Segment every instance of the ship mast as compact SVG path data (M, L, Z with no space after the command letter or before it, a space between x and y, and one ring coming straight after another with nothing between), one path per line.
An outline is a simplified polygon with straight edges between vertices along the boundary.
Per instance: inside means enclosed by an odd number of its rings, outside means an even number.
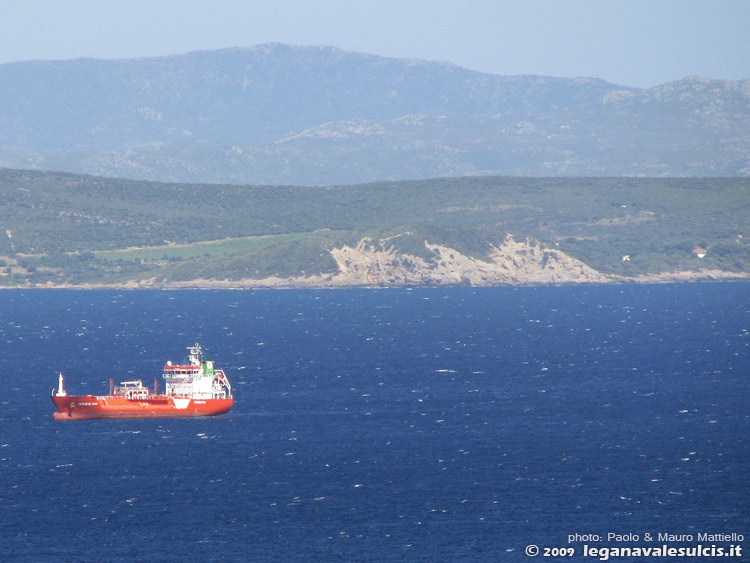
M202 348L198 342L193 346L188 346L187 348L189 351L189 356L188 358L191 366L200 366L202 359Z
M64 378L62 373L60 371L59 376L58 387L56 395L61 397L63 396L67 396L67 393L64 388Z

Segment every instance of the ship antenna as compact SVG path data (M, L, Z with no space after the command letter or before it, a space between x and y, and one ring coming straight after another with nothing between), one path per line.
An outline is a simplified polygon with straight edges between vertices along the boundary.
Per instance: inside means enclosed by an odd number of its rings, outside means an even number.
M199 343L196 342L194 346L187 347L189 351L189 362L194 366L198 366L201 364L202 354L202 348Z

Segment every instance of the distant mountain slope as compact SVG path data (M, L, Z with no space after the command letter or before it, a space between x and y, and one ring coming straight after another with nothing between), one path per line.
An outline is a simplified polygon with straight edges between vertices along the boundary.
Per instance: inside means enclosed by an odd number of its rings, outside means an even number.
M471 174L550 175L750 176L750 81L724 81L693 77L644 90L613 85L597 79L489 75L442 63L388 58L342 51L331 47L301 47L273 44L254 47L190 53L177 56L124 60L37 61L0 65L0 166L60 170L149 180L316 185Z
M409 114L486 114L524 111L536 113L582 104L617 88L600 80L494 76L464 69L450 64L379 57L342 51L331 47L294 47L280 44L192 53L176 56L123 60L35 61L0 65L0 147L34 150L122 150L152 146L192 144L255 144L272 142L322 123L349 119L386 120Z

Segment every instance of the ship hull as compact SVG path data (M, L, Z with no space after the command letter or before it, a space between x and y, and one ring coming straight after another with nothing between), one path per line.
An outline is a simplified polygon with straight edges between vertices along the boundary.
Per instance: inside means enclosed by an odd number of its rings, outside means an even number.
M129 399L118 396L90 396L52 396L52 400L58 411L52 415L55 420L110 419L137 418L173 418L214 416L226 413L233 407L233 398L219 399L199 399L156 396L140 399Z

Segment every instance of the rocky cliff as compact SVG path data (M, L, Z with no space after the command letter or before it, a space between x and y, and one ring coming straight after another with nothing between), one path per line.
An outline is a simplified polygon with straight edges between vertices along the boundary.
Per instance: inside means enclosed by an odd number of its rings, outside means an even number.
M628 277L602 273L560 251L529 240L517 241L509 234L501 243L491 248L490 260L480 260L443 245L424 242L426 248L432 255L431 259L400 252L386 240L361 239L355 246L344 245L330 251L338 266L338 271L319 275L282 277L248 278L237 280L203 278L180 281L157 280L153 278L123 283L43 284L35 287L88 289L99 288L148 289L173 289L196 288L210 289L291 288L346 288L432 286L464 286L483 287L517 285L547 285L625 283L664 283L706 281L750 281L750 273L707 269L687 271L678 271Z
M558 250L530 241L515 241L509 234L501 243L491 248L490 260L486 261L469 256L449 247L424 241L425 246L431 255L430 259L398 251L388 240L375 241L365 237L354 246L343 245L330 251L338 266L338 271L315 276L267 277L262 279L248 278L240 280L215 280L201 279L177 282L164 282L156 284L151 280L130 285L129 287L161 287L170 288L199 287L312 288L431 286L459 286L534 285L588 283L608 283L618 281L618 277L603 274Z
M528 241L516 241L509 235L498 245L491 247L489 262L474 258L446 246L425 241L425 246L434 256L429 260L416 256L401 253L384 241L375 242L370 239L362 239L356 247L345 246L330 251L339 266L339 271L331 280L342 285L465 285L480 286L524 284L598 283L611 281L611 277L602 274L558 250L548 248Z

